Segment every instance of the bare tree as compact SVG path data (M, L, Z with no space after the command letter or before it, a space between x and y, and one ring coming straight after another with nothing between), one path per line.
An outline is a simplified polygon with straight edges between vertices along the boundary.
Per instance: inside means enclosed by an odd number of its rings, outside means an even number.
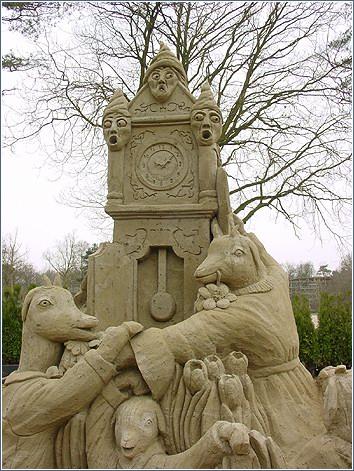
M197 95L204 80L208 79L225 117L221 141L223 164L229 173L232 202L235 211L245 222L263 208L270 208L291 223L295 230L304 219L320 237L319 228L325 226L340 241L351 209L350 163L351 157L349 64L347 45L351 7L334 2L84 2L70 15L76 26L69 28L69 18L65 17L66 35L64 41L55 40L47 27L36 43L34 56L37 65L27 68L22 88L17 93L25 99L19 115L14 108L9 115L7 143L12 146L22 140L36 140L47 151L48 162L61 171L71 172L75 177L73 188L65 193L65 201L73 206L101 210L105 202L106 180L105 147L102 140L101 118L108 99L117 87L121 87L128 98L132 98L141 85L148 63L157 51L160 39L173 48L188 74L190 91Z
M89 247L88 242L77 240L75 233L75 230L65 236L63 240L57 241L55 247L51 250L46 251L43 255L43 257L49 264L52 269L61 276L63 286L74 293L78 290L84 275L82 272L83 257L86 253Z
M17 229L13 234L9 233L2 238L2 281L3 285L9 286L12 290L15 284L19 283L19 275L28 265L28 249L23 249L21 244L18 239L18 231Z
M28 257L29 253L28 248L23 248L18 236L18 231L17 229L12 233L5 234L2 240L2 288L9 288L12 292L15 286L19 284L21 297L23 299L31 287L42 284L42 274L35 268L33 264L29 262Z
M300 264L294 264L287 262L283 265L284 270L288 273L289 279L306 278L310 278L315 276L316 275L316 271L312 262L308 261L309 262L298 263Z
M347 294L352 294L352 254L348 253L342 257L340 265L337 269L333 271L332 278L331 282L329 286L329 292L336 294L340 293Z
M2 6L7 13L2 15L3 22L8 25L10 30L15 30L20 31L23 35L38 38L41 33L48 25L55 25L64 14L69 10L75 8L75 2L2 2Z

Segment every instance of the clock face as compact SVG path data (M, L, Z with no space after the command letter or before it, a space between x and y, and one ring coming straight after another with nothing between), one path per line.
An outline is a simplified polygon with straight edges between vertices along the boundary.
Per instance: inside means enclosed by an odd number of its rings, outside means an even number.
M155 144L148 147L143 153L138 163L137 170L137 176L145 185L152 189L161 190L171 189L180 183L184 178L187 171L187 167L185 164L185 159L181 151L173 144L165 142L163 143Z

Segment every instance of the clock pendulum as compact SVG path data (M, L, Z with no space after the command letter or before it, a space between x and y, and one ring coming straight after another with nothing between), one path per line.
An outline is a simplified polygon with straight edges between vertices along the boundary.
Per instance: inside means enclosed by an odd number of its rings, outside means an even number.
M172 318L176 307L175 302L172 296L166 290L167 286L167 249L164 247L160 247L158 250L158 290L151 299L150 310L151 316L156 320L162 322L167 321Z

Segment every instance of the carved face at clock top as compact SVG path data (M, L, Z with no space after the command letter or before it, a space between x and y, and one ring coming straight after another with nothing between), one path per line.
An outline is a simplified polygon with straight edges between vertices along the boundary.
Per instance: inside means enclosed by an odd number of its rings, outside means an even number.
M164 102L168 100L175 88L179 80L176 73L169 67L158 67L153 70L149 76L147 81L151 92L155 99L160 102Z
M191 127L195 137L199 145L204 146L212 145L218 141L221 136L222 130L222 122L220 114L216 111L212 109L205 108L198 110L194 110L191 115Z
M131 118L123 113L116 112L114 113L107 113L104 118L103 123L103 131L105 140L110 150L115 151L121 150L127 144L131 134Z

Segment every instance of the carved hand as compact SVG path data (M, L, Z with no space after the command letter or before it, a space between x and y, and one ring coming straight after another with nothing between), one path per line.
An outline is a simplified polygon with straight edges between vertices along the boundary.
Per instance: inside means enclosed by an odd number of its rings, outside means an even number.
M228 443L233 453L240 455L247 454L250 449L250 444L249 433L250 431L247 427L240 423L226 423L221 425L219 429L219 434L220 438Z
M136 366L135 354L129 342L128 343L127 342L119 353L114 362L115 367L116 365L117 370L120 370Z
M139 371L134 369L130 369L120 373L115 377L113 381L115 385L121 392L127 390L131 390L135 396L138 396L146 394L151 391L150 390Z
M131 338L135 335L143 330L143 326L136 322L130 321L128 322L124 322L121 326L117 327L110 327L105 331L103 340L97 349L97 352L107 361L113 364L118 355Z
M210 445L210 450L214 449L215 454L222 452L224 456L234 454L247 454L250 448L250 443L248 434L250 431L247 427L240 423L232 423L225 421L217 421L207 433L211 435L212 443Z

